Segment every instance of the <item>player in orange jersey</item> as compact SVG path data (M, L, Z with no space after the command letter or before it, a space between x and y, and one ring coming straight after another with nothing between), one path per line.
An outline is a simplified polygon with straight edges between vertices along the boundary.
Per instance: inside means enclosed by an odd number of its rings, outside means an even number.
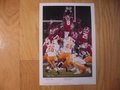
M53 44L49 44L47 49L46 50L47 56L47 60L51 67L53 69L58 72L58 70L55 64L55 60L57 60L57 58L55 48Z

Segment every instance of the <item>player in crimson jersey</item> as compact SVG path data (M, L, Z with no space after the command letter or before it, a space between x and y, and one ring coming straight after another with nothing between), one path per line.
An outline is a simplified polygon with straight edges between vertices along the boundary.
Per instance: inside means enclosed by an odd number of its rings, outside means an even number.
M82 43L88 42L91 46L91 32L89 27L85 27L82 31L79 32L78 40L79 44L84 44Z
M86 42L87 43L82 43L84 44L79 45L79 49L81 53L81 55L85 57L90 56L92 56L92 49L91 45Z
M71 37L75 40L77 40L78 36L78 33L76 31L72 31L71 33Z
M73 24L73 19L72 10L71 9L73 8L69 7L66 7L63 18L63 24L64 32L64 36L65 38L68 37L69 33L70 34Z
M61 47L63 43L64 34L63 27L63 25L59 24L57 25L59 26L56 26L54 34L54 39L58 39L57 40Z
M53 21L51 19L49 25L48 23L48 28L49 34L53 34L54 33L53 28Z
M54 33L56 37L56 34L59 38L63 38L63 26L61 22L60 24L58 24L54 29Z

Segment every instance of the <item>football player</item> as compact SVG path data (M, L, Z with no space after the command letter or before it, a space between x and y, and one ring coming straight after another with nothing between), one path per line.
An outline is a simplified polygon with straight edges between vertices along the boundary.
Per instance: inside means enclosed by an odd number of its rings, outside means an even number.
M91 32L89 27L85 27L82 31L79 32L78 40L80 44L84 44L82 43L89 42L87 43L91 44Z
M91 73L91 69L88 67L86 67L86 63L81 57L77 56L76 52L75 54L72 54L72 59L74 63L74 65L75 67L71 69L71 71L75 71L74 74L81 74L86 72Z
M71 9L73 8L69 7L66 7L65 11L64 12L63 21L64 35L65 38L69 35L72 29L73 23L73 19L72 10Z
M47 60L51 67L53 69L59 73L57 68L55 64L55 60L57 60L57 58L55 48L53 44L49 44L46 50L47 56Z
M63 48L61 50L60 55L59 53L58 58L64 60L64 65L62 66L66 68L72 66L73 66L73 61L72 63L71 56L72 50L74 46L74 39L73 38L69 36L70 37L65 38L63 41L64 45L63 43Z

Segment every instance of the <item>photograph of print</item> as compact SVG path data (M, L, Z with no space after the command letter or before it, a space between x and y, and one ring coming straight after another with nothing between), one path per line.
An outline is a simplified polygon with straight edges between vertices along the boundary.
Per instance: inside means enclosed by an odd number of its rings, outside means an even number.
M40 42L39 49L40 55L39 53L40 65L39 63L40 71L40 82L44 85L63 85L63 84L67 85L86 84L91 84L89 83L89 82L93 80L91 83L95 83L96 68L95 51L95 33L94 14L94 4L92 3L83 4L79 3L69 3L71 4L65 3L44 3L40 4L40 12L39 19L40 17L39 41ZM75 82L77 83L70 83L70 80L80 80ZM82 82L83 79L89 80L88 83L85 81ZM62 81L60 84L60 80Z

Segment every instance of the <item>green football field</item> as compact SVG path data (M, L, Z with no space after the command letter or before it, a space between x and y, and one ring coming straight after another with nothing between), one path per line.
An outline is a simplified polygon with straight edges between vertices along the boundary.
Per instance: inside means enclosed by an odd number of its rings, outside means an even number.
M93 75L89 73L88 72L80 74L75 75L74 72L67 71L67 73L65 69L59 71L59 75L55 70L51 70L50 72L46 72L46 70L45 70L47 65L44 65L43 68L43 77L49 77L47 78L55 77L53 78L58 77L91 77Z

